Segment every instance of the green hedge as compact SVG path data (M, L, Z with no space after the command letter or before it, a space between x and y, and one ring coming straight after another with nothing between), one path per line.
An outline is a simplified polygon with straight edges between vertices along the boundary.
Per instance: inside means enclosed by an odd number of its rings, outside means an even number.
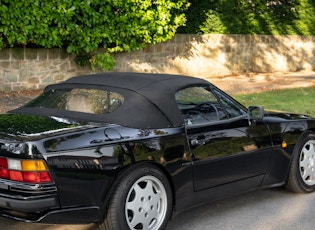
M190 0L191 5L187 12L187 26L178 28L179 33L207 34L208 33L231 34L261 34L284 35L315 35L315 0L226 0Z
M130 51L138 49L149 43L163 42L173 37L177 28L185 23L185 17L184 13L188 5L186 0L158 0L154 1L148 0L17 0L0 0L0 49L19 46L34 47L62 47L66 48L68 52L79 54L78 62L84 64L87 58L93 65L99 65L104 69L109 69L113 67L114 63L110 54L114 52ZM104 47L105 54L90 55L100 47Z

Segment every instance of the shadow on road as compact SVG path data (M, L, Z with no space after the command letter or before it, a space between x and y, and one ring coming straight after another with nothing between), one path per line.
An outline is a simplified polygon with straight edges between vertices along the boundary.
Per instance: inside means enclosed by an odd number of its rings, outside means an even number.
M315 214L315 194L295 194L278 189L268 189L260 190L235 197L222 200L214 203L201 206L181 213L175 216L170 223L167 230L186 230L190 229L199 230L212 229L221 230L244 230L286 230L309 229L313 229L315 225L314 212Z

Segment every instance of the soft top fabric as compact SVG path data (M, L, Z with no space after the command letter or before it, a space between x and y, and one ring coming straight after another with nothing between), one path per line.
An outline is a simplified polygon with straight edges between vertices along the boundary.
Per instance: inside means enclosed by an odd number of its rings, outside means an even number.
M183 125L183 119L175 100L175 93L179 90L192 85L210 85L207 81L197 78L178 75L143 73L133 73L107 72L103 73L73 77L61 83L48 86L45 91L61 88L102 88L120 93L124 96L125 100L122 106L113 112L108 114L100 115L90 114L77 112L40 108L22 107L12 111L12 113L25 113L34 115L67 117L72 119L96 122L112 123L135 128L155 128L178 127Z

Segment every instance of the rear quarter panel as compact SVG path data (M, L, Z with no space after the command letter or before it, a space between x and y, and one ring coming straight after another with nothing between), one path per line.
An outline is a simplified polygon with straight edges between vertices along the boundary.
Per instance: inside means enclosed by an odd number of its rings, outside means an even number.
M183 128L145 130L124 128L119 126L107 128L98 128L71 134L46 139L41 141L39 148L47 162L57 187L61 206L63 208L70 208L84 206L96 206L101 208L104 202L108 199L115 182L124 171L126 167L143 162L150 162L158 166L165 174L168 178L173 189L179 198L192 191L191 160L187 145L186 137Z

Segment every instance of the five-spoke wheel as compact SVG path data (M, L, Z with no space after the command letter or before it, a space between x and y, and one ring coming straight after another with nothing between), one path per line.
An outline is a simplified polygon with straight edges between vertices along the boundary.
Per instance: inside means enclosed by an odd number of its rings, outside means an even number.
M304 183L308 185L309 186L313 186L315 183L315 140L308 140L304 145L301 152L299 160L299 166L301 177Z
M291 191L300 193L311 192L315 191L315 134L310 132L305 134L296 145L293 152L292 160L287 182L286 184L286 188Z
M153 176L143 176L135 182L128 193L125 208L125 214L128 225L130 229L158 229L163 223L166 213L168 207L167 196L165 188L161 181L157 178Z
M139 165L132 167L126 171L119 181L112 196L104 221L100 226L101 229L105 229L118 230L122 229L141 230L156 230L165 229L168 221L170 219L172 212L172 193L171 188L167 179L163 173L159 169L152 165L148 164L139 164Z

